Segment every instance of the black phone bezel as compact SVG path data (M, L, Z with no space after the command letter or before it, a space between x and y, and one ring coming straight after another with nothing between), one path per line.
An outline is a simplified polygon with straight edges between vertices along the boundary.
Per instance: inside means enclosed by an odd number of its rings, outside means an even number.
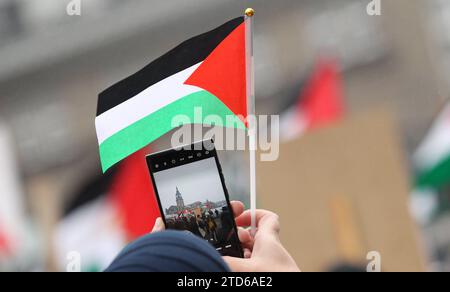
M232 217L233 213L228 191L225 182L225 180L217 153L213 140L206 140L187 145L170 149L155 153L146 156L146 160L153 186L155 195L157 200L162 220L163 220L165 225L167 225L165 216L156 184L154 173L160 172L162 171L214 157L224 193L228 208L231 212ZM239 243L237 249L240 254L239 257L244 258L243 250L239 240L237 226L233 217L233 227L235 231L237 239Z

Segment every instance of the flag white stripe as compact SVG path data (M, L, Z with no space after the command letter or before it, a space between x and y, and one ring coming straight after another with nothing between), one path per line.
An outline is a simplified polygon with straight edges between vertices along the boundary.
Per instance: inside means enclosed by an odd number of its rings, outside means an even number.
M450 156L450 104L448 104L441 115L437 119L430 132L426 137L424 141L420 146L414 156L414 161L416 165L419 169L423 171L428 170L436 166L445 159Z
M302 136L306 132L308 123L306 115L300 113L296 106L293 106L281 114L280 123L280 128L281 132L280 134L282 142L289 142L294 140Z
M0 121L0 190L0 232L3 232L14 249L14 253L24 246L22 246L23 238L25 234L26 223L25 212L24 213L23 191L20 184L17 165L14 159L15 155L13 149L12 137L9 131Z
M202 63L200 63L171 76L153 85L132 98L98 116L95 121L99 146L107 139L116 133L162 108L188 95L201 91L203 90L199 87L183 84Z
M85 205L79 208L62 220L56 227L55 232L53 237L57 262L61 271L66 271L68 265L67 256L72 252L76 251L82 256L81 263L82 267L82 271L86 271L93 267L105 270L108 266L119 253L126 244L127 240L126 235L126 230L118 223L120 216L116 205L112 203L108 199L108 194L100 199Z

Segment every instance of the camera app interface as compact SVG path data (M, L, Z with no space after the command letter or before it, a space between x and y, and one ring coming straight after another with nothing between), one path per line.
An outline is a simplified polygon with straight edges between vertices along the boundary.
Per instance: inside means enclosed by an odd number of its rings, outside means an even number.
M164 213L166 224L168 229L179 230L187 230L209 242L223 255L236 256L240 256L239 241L234 228L234 219L232 213L228 205L214 156L201 160L153 173L161 206Z

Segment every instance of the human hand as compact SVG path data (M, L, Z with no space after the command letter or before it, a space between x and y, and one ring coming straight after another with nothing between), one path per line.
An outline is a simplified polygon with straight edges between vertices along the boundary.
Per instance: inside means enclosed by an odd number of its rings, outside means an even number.
M264 210L256 210L256 219L257 231L255 237L251 239L246 238L251 235L247 232L243 236L245 240L241 242L245 251L245 258L223 257L233 272L267 272L271 271L282 272L298 272L300 271L297 265L286 249L282 245L279 237L280 229L279 217L274 213ZM251 226L251 212L242 210L236 218L236 223L241 231L243 226ZM240 231L240 239L241 237L244 232Z

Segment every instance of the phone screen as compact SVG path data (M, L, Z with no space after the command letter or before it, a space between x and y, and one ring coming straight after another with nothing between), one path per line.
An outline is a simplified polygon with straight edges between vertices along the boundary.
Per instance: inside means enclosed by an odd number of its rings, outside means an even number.
M217 251L223 255L238 257L242 257L242 252L230 203L222 172L215 149L193 146L190 150L171 150L148 156L147 159L162 215L167 229L189 231L193 234L207 241L215 247Z

